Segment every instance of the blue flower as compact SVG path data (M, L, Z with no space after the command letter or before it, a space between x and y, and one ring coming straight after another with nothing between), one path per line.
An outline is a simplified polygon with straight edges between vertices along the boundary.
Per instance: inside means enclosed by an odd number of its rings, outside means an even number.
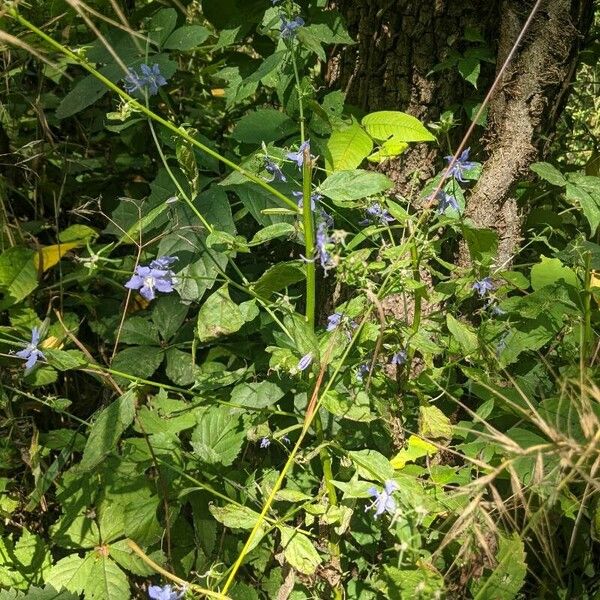
M393 354L390 362L392 365L401 366L405 364L407 360L407 352L404 350L399 350L399 351Z
M173 590L171 586L168 584L163 587L157 586L149 586L148 593L149 597L153 600L178 600L182 598L184 593L183 591L179 592Z
M362 382L365 376L369 373L370 369L370 365L366 363L363 363L357 368L356 375L357 380Z
M316 192L311 195L310 199L311 201L311 210L314 212L316 209L316 203L322 199L322 195ZM292 194L297 200L298 207L301 209L303 208L303 196L304 196L302 191L293 191Z
M307 140L301 144L299 148L296 152L290 152L285 155L290 160L296 163L299 169L303 168L304 160L304 154L306 149L310 155L310 142L311 141Z
M271 181L277 180L286 183L287 179L279 166L274 162L268 158L265 158L265 164L264 166L265 170L273 176Z
M40 341L40 331L37 327L33 327L31 333L31 342L25 346L25 348L15 353L20 359L26 360L25 367L26 371L31 370L40 358L45 359L44 355L37 347Z
M298 16L293 19L289 20L282 16L282 22L280 27L281 37L284 39L289 39L293 38L297 34L297 30L305 24L305 22L302 18Z
M378 221L383 225L394 221L394 217L391 216L388 211L383 208L380 203L372 203L366 210L367 215L366 219L360 222L361 225L370 223Z
M454 177L458 182L465 183L468 181L463 178L463 173L465 170L469 170L477 166L476 162L469 161L470 148L466 148L461 154L454 163L450 171L449 175ZM446 156L445 159L450 165L452 162L453 156Z
M301 358L297 366L297 370L303 371L307 368L309 367L313 360L313 355L312 353L308 353Z
M326 331L330 332L336 329L340 324L343 317L343 313L336 312L329 316L328 317L328 322L327 326Z
M260 447L261 449L265 449L269 447L271 443L270 439L267 437L263 437L260 441Z
M368 491L374 498L373 502L364 509L367 510L374 508L375 510L375 519L376 519L385 512L394 515L397 509L396 501L392 498L392 493L398 489L398 487L394 480L389 480L384 483L384 488L380 493L373 485Z
M281 441L287 445L289 445L291 443L290 439L287 435L283 435L281 438Z
M133 276L125 283L125 287L132 290L139 290L140 294L147 300L150 301L154 299L156 295L155 290L164 293L169 293L173 291L177 282L174 274L169 268L177 258L165 256L154 260L147 266L138 265L135 270Z
M454 210L460 213L460 207L455 197L454 196L443 191L438 191L437 197L439 200L437 211L440 214L444 214L449 208Z
M130 69L124 80L124 86L127 92L131 94L140 90L147 88L149 95L156 95L158 92L158 88L167 84L165 77L161 74L159 65L155 64L151 67L145 63L140 65L141 74L137 73L134 69Z
M481 280L476 282L472 285L472 289L476 291L479 295L481 297L485 296L489 291L493 290L494 285L492 280L490 277L486 277Z
M327 246L331 241L331 240L327 232L327 226L325 222L321 222L317 227L316 236L316 247L317 255L323 268L326 268L330 265L331 257L327 250Z

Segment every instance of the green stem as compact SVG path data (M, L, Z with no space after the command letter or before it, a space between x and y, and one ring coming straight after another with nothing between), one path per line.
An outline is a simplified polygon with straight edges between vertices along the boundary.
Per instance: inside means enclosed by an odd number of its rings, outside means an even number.
M306 319L310 327L314 330L315 324L316 302L316 277L315 254L315 240L313 214L311 202L312 172L312 167L310 153L310 149L306 148L304 152L303 173L303 223L305 246L305 255L307 260L306 267L306 304L305 313Z
M99 72L84 59L46 34L19 14L16 8L12 8L9 13L22 25L31 31L51 46L81 66L102 83L121 97L134 108L168 129L206 154L218 160L230 168L240 173L246 178L269 192L289 208L298 213L297 204L259 177L247 171L243 168L197 140L186 132L169 121L161 117L136 100Z

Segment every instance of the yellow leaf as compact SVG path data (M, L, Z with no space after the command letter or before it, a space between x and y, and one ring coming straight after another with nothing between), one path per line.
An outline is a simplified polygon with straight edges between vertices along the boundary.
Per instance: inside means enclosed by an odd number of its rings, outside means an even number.
M41 271L43 272L56 265L67 252L73 249L85 245L80 241L75 241L56 245L46 246L39 249L37 254L33 257L35 268L39 271L41 265Z
M61 349L64 345L61 340L54 336L49 336L40 343L40 347L44 349Z
M415 435L411 435L407 442L407 447L401 450L390 462L394 469L399 470L403 468L408 462L412 462L419 458L434 455L438 451L436 446Z
M224 97L225 93L225 90L222 88L215 88L211 89L211 95L214 97Z

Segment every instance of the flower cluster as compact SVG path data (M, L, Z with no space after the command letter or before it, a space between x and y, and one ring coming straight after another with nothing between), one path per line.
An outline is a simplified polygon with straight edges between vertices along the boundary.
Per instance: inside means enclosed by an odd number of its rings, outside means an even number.
M288 19L281 15L281 20L280 33L282 38L287 40L291 39L295 37L299 28L305 25L305 21L299 16L297 16L292 19Z
M477 166L476 162L469 161L470 148L466 148L461 154L453 163L454 157L452 156L446 156L445 159L448 163L448 165L452 165L449 174L451 176L458 181L465 184L467 181L464 177L464 172L472 169Z
M131 68L124 79L124 87L129 94L132 94L139 91L147 90L150 95L156 95L159 88L167 84L165 77L161 74L159 65L155 64L151 67L145 63L140 66L140 74Z
M286 158L296 163L299 169L302 169L304 162L305 152L310 156L310 141L306 139L300 146L297 151L291 151L286 154Z
M359 223L362 225L378 222L383 225L386 225L391 222L395 220L388 211L383 208L380 203L376 202L370 205L366 210L366 218Z
M132 290L137 290L146 300L151 301L156 297L156 291L164 293L169 293L173 291L177 281L174 274L170 268L178 258L176 257L164 256L153 260L148 266L138 265L135 269L133 276L126 282L125 287Z
M444 214L449 209L456 210L454 211L460 212L460 208L455 196L449 194L442 190L437 193L438 205L437 212L440 214Z
M149 597L153 600L180 600L184 594L184 590L180 591L176 591L168 584L162 587L160 586L149 586L148 593Z
M488 292L492 291L494 287L492 279L490 277L486 277L481 280L476 282L472 285L472 289L478 293L480 297L484 297Z

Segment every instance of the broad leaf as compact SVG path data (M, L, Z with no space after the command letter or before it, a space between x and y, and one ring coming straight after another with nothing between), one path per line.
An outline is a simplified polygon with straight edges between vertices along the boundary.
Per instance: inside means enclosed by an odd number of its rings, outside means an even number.
M35 251L21 247L13 247L0 254L0 291L4 296L0 303L0 310L3 310L12 305L20 301L30 294L38 285L37 271L34 265L34 261Z
M126 575L112 559L104 555L102 549L96 552L95 560L88 580L84 588L85 596L91 600L128 600L130 597L130 590L128 581Z
M178 28L168 37L163 46L166 49L171 49L185 51L193 49L201 45L210 35L210 31L204 27L197 25L191 25Z
M370 135L377 140L383 141L388 139L393 136L397 141L408 142L416 142L435 141L435 137L425 127L419 120L411 115L397 111L380 111L366 115L362 120L362 124Z
M226 466L232 464L239 452L246 437L245 431L239 414L233 414L229 407L217 405L201 410L198 414L198 424L193 432L191 442L195 454L201 461L211 464L221 464Z
M371 152L373 147L373 143L370 137L358 123L353 123L351 126L341 130L334 131L327 143L327 162L329 171L336 171L351 170L357 168Z
M338 171L326 178L319 188L320 192L325 196L331 199L336 204L340 206L354 206L353 201L367 197L379 194L389 189L393 186L393 182L386 176L380 173L362 170L349 170L347 171Z
M284 550L284 556L291 566L302 573L309 575L314 574L322 560L310 539L304 534L297 531L290 527L280 526L281 538L281 544Z
M197 337L202 342L211 340L237 332L245 323L244 317L238 306L231 299L229 295L228 287L224 286L212 294L205 302L200 309L197 320Z
M253 382L246 382L238 385L232 390L231 397L231 402L235 405L251 408L264 408L273 405L283 397L284 393L277 385L269 381L262 381L257 383Z

